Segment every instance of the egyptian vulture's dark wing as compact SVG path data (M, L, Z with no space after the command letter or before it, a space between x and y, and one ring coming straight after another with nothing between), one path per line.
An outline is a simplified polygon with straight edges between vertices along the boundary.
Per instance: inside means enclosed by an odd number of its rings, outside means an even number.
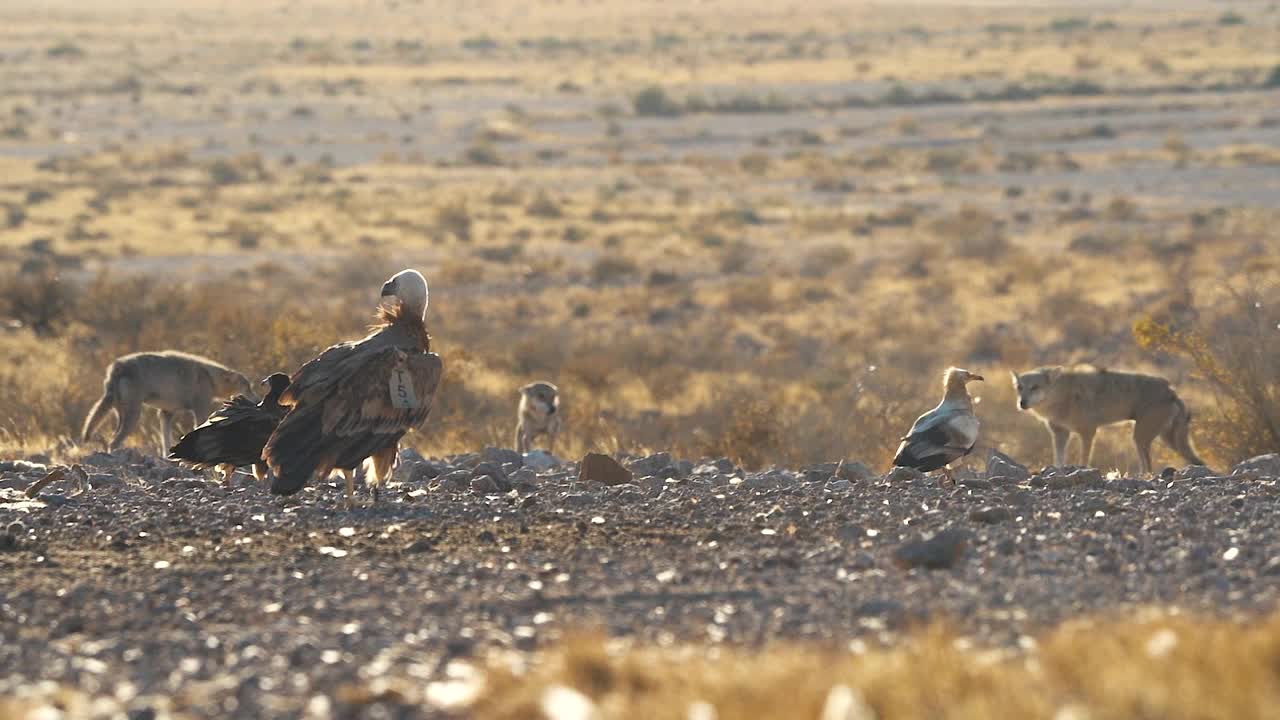
M204 423L185 435L170 449L169 458L204 468L225 464L240 466L252 465L260 461L263 448L283 414L279 408L261 407L245 396L237 395L229 400Z
M979 420L968 410L929 412L919 418L909 434L904 438L896 453L894 464L928 471L940 468L969 453L977 442L979 428Z

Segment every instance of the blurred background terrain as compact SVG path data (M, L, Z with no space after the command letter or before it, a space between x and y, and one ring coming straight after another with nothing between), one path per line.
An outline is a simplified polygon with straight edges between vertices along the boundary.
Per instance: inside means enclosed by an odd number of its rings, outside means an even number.
M1191 433L1210 462L1222 466L1280 444L1280 295L1276 263L1280 234L1280 10L1275 2L1045 2L1029 8L990 3L512 2L59 2L10 0L0 7L0 437L5 453L81 453L71 441L116 355L169 347L208 355L256 377L294 368L326 346L362 333L386 275L412 265L431 280L430 325L449 372L437 414L409 443L432 455L509 444L519 384L545 378L560 384L569 416L561 452L669 450L682 457L726 455L749 467L855 457L883 470L910 420L937 401L942 369L955 363L986 374L979 407L985 442L1033 465L1051 460L1047 433L1016 409L1006 370L1079 361L1167 375L1196 413ZM1100 434L1097 465L1124 469L1134 464L1125 429Z

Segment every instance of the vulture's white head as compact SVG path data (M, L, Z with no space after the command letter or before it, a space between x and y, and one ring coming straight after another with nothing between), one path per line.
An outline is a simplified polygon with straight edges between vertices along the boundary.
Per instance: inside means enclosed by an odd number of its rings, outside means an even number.
M425 318L429 295L427 281L421 273L413 269L406 269L392 276L382 287L381 294L382 298L393 297L399 301L404 309Z

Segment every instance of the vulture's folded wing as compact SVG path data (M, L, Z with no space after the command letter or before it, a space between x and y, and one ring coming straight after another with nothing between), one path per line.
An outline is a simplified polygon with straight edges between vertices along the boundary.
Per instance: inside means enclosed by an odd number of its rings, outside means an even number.
M908 435L904 437L895 457L895 464L906 464L914 467L925 466L931 467L944 465L967 454L976 444L980 423L972 413L965 411L930 413L921 417Z
M283 392L278 401L279 405L290 406L297 404L298 398L310 391L326 390L334 385L348 373L350 364L361 359L360 344L356 342L344 342L330 347L298 369L290 378L290 384Z
M334 391L324 402L322 429L324 433L341 436L402 431L418 427L428 418L443 372L442 362L438 354L406 351L395 348L389 348L370 354Z

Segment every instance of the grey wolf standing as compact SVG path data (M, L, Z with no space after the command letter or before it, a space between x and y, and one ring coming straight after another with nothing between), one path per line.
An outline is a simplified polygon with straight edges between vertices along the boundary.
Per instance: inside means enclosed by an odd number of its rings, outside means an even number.
M561 427L561 416L558 412L559 408L558 387L548 382L534 382L520 388L521 397L518 409L518 419L515 434L515 444L517 451L524 453L530 450L533 439L540 435L547 436L547 451L550 452Z
M1070 368L1060 366L1044 367L1021 374L1011 372L1020 410L1031 412L1045 422L1052 437L1055 466L1064 464L1071 433L1081 438L1083 462L1087 465L1091 463L1094 438L1098 427L1130 420L1135 421L1133 439L1142 473L1152 472L1151 444L1158 435L1190 464L1205 465L1191 444L1189 433L1190 412L1166 379L1144 374L1112 371L1085 365Z
M162 439L161 456L165 455L171 445L173 425L178 413L191 413L194 425L207 417L215 398L225 398L237 393L250 394L251 384L245 376L208 358L176 351L134 353L120 357L108 367L104 381L104 391L87 416L81 434L81 443L86 442L113 408L117 412L119 423L108 445L109 452L118 449L125 438L137 428L144 404L157 408L160 414Z

